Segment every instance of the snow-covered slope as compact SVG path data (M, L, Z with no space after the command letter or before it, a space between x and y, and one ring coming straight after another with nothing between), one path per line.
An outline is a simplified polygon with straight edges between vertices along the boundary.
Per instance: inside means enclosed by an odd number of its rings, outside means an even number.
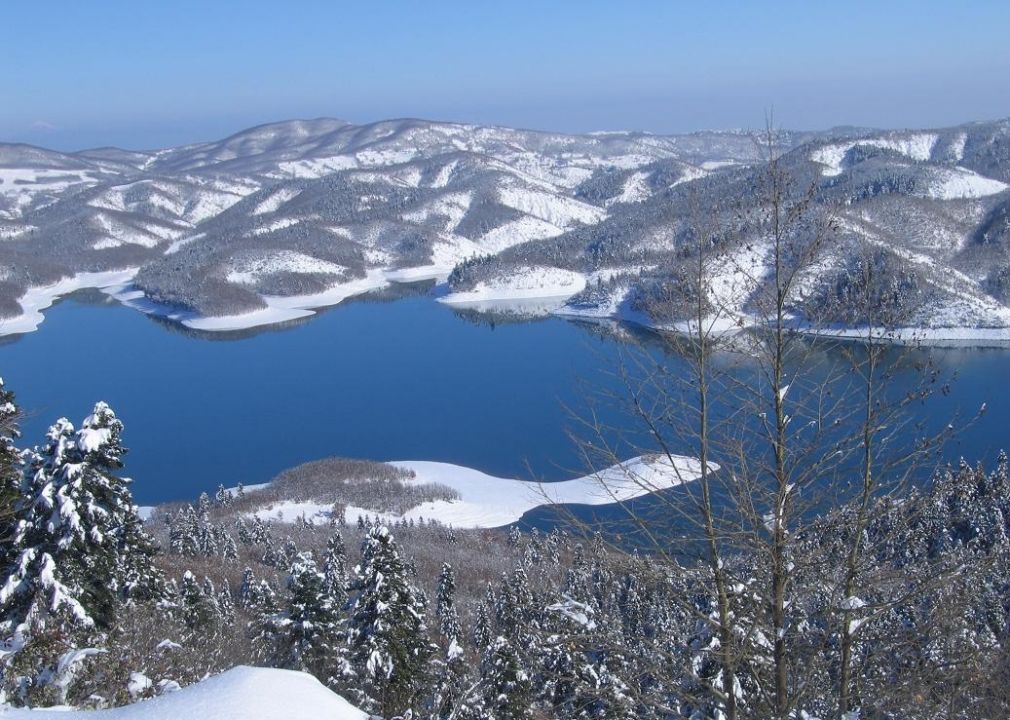
M19 145L0 145L0 335L36 328L40 310L61 293L114 271L130 279L111 293L134 308L206 330L236 330L308 316L313 309L392 282L452 276L447 301L485 303L573 296L574 314L589 316L619 305L627 312L641 313L643 296L675 277L699 202L726 206L752 203L761 152L756 133L742 131L660 136L635 131L572 135L407 119L355 125L331 118L274 123L246 130L220 141L138 154L109 148L67 154ZM968 301L957 321L976 326L1005 325L1001 310L1010 292L1010 265L1001 249L1010 232L1010 121L919 131L838 130L821 133L780 133L783 166L801 185L816 184L819 199L833 203L855 231L840 243L842 253L856 234L873 235L884 248L927 258L934 268L922 275L923 295L942 308L947 290L930 279L957 278ZM838 264L804 280L812 294L831 285ZM744 317L747 293L733 291L731 316ZM463 264L491 257L493 261L451 272Z
M0 333L22 332L37 325L36 308L77 283L83 272L134 272L133 284L114 293L134 307L210 330L228 330L282 321L375 286L372 277L394 282L445 276L461 261L600 223L608 214L607 204L588 201L577 193L582 183L614 168L629 172L654 162L741 163L756 158L751 133L701 133L685 136L657 136L644 133L600 133L581 136L418 120L393 120L358 126L334 119L277 122L246 130L220 141L137 154L109 148L62 154L28 146L0 145L0 320ZM620 202L644 199L653 190L645 182L630 183Z
M185 688L125 707L93 711L74 711L70 709L34 710L0 710L0 718L7 720L367 720L369 716L326 688L311 675L294 671L240 666Z

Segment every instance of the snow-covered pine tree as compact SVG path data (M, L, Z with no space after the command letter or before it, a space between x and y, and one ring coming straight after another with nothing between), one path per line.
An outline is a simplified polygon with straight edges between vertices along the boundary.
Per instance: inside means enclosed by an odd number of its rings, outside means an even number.
M249 546L253 544L253 539L252 534L247 523L243 517L239 517L236 523L236 525L238 540L243 546Z
M443 563L438 585L436 601L436 616L439 621L439 630L448 647L458 646L461 639L461 633L455 597L456 588L455 581L455 574L452 567L449 563Z
M217 631L222 623L222 617L216 594L212 583L206 577L202 588L193 573L187 570L184 574L180 586L180 601L182 617L187 627L192 630L197 630L204 634Z
M324 588L324 579L310 553L301 553L295 558L287 583L288 595L282 611L262 616L257 622L256 642L260 655L273 666L307 671L325 680L340 650L341 620L339 609Z
M23 471L23 461L20 452L16 446L16 441L20 437L18 422L19 411L15 401L14 393L6 388L0 377L0 569L6 568L13 558L10 554L15 527L15 509L17 500L20 496Z
M215 494L215 501L218 505L227 507L233 502L234 498L231 491L224 488L225 487L220 483Z
M222 547L222 554L224 558L233 560L238 559L238 549L234 539L230 534L224 533L224 541Z
M490 720L526 720L533 717L531 705L532 699L531 682L528 674L522 666L519 656L507 638L498 635L492 642L485 655L482 665L482 683L486 716Z
M503 573L501 587L496 599L495 612L499 633L506 635L514 642L525 636L527 638L538 636L541 625L540 609L535 607L534 596L526 573L521 564L517 564L510 576Z
M600 718L623 720L635 717L629 688L618 676L614 668L624 670L624 658L621 652L621 629L619 623L607 623L601 628L596 622L597 613L592 605L567 597L547 607L546 632L536 667L538 674L536 685L538 695L551 706L554 716L579 719Z
M341 533L337 529L327 542L327 549L323 567L324 581L324 589L333 599L338 608L343 608L347 603L349 581L347 571L347 564L346 547Z
M239 587L238 600L239 607L250 607L253 603L253 595L255 591L255 587L257 580L254 572L250 567L246 567L243 572L242 579Z
M194 557L200 554L200 546L198 536L198 528L199 522L195 509L190 505L186 505L177 512L170 523L169 546L171 553L188 557Z
M223 622L227 625L232 625L235 620L235 611L231 588L227 579L225 579L222 587L218 594L217 600Z
M196 512L195 531L195 538L197 554L207 558L216 556L222 550L221 545L222 538L219 530L214 524L211 518L211 500L205 491L200 496Z
M254 516L251 530L252 542L255 544L265 544L270 537L270 530L259 516Z
M474 623L472 635L473 642L473 646L480 652L489 647L493 637L491 618L491 612L488 602L484 601L479 604L477 608L477 616Z
M450 563L443 563L438 585L436 601L436 617L439 622L439 630L445 645L444 656L436 663L435 684L432 700L434 715L439 718L480 716L473 714L476 709L469 669L464 658L463 641L456 604L455 574Z
M279 563L282 563L282 558L274 546L271 537L267 535L264 542L264 552L261 559L262 563L270 567L277 567Z
M130 481L117 475L125 450L120 441L123 425L106 403L98 403L77 432L69 421L62 419L49 429L46 445L34 452L26 494L18 506L18 526L12 542L16 558L0 588L0 614L9 630L24 623L33 615L46 614L58 615L79 627L108 627L114 619L117 604L128 597L158 596L162 591L164 581L151 563L155 548L145 531L129 489Z
M429 659L436 649L429 639L425 619L425 605L418 590L408 581L408 573L391 534L383 525L371 529L363 542L360 564L355 569L355 580L352 587L355 594L348 624L349 663L359 679L360 702L385 716L399 715L411 708L424 688L429 674Z

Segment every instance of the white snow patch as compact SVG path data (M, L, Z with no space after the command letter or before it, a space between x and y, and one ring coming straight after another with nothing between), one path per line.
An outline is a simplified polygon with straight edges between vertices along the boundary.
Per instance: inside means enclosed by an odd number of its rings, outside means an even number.
M458 165L458 161L452 161L441 167L436 175L432 180L430 184L431 188L441 188L446 186L449 182L453 173Z
M813 161L825 166L822 172L824 176L834 176L840 174L843 170L842 164L846 153L855 146L869 146L893 150L917 161L928 161L938 137L935 133L914 133L914 134L862 139L850 142L831 144L814 150L810 156Z
M420 208L402 215L402 219L407 222L422 224L428 221L433 216L445 217L446 221L442 229L446 232L452 232L463 218L470 207L472 199L471 193L449 193L442 196Z
M275 212L284 204L296 197L300 194L300 190L293 188L281 188L259 203L252 212L253 215L258 215Z
M363 167L383 166L404 163L411 161L418 155L418 150L411 148L394 148L362 150L356 153L356 158L359 164Z
M108 246L113 247L119 244L134 244L149 248L157 246L161 241L160 237L138 233L136 229L130 227L102 213L97 213L94 218L101 231L118 243Z
M702 167L687 166L684 167L681 175L677 180L672 183L670 187L672 187L698 179L702 178L710 174L709 170ZM705 165L711 164L706 161Z
M355 506L345 507L345 521L352 523L359 517L378 517L381 522L432 520L459 528L493 528L513 523L534 508L545 505L607 505L620 503L696 480L700 474L700 463L695 459L677 456L671 461L664 456L634 458L596 473L562 482L542 483L497 477L469 468L447 463L428 461L397 461L389 464L414 471L415 477L405 482L417 485L436 483L449 487L458 493L460 499L424 502L401 515L381 513ZM268 505L249 514L265 520L292 523L300 517L316 521L329 520L333 506L310 502L285 501ZM713 464L709 470L719 469Z
M182 237L174 241L166 248L165 253L166 255L175 253L184 246L192 242L205 237L206 233L198 233L196 234Z
M313 274L317 273L339 275L346 271L346 267L299 252L287 250L282 250L265 255L233 262L231 270L225 278L231 283L254 284L263 277L282 272L305 274Z
M619 195L609 199L605 203L608 207L614 204L625 203L635 203L644 201L650 196L651 190L648 184L648 173L639 171L633 173L625 180L622 191Z
M705 171L712 171L741 164L734 160L720 160L716 161L710 160L701 163L700 168Z
M0 212L0 216L12 219L16 217L40 196L51 196L61 192L74 185L86 184L94 184L99 181L86 171L54 168L34 168L0 167L0 196L4 196L13 206L13 211Z
M470 291L452 293L438 299L442 302L452 304L463 304L483 301L536 298L568 297L582 291L586 286L586 279L582 274L568 270L543 266L527 266L510 270L509 275L480 282Z
M243 195L221 192L208 192L200 189L195 195L195 199L189 202L183 215L184 219L195 225L220 214L242 199Z
M551 238L563 233L563 229L547 221L530 215L526 215L517 219L504 224L489 231L479 239L479 245L484 252L497 253L515 245L532 240L537 240Z
M600 208L571 198L539 191L513 187L506 187L499 190L499 199L502 204L541 219L562 229L568 229L577 223L588 224L598 223L606 217L606 212Z
M278 171L281 176L296 178L316 179L339 171L357 168L359 163L354 157L345 155L338 155L328 157L282 162L278 164Z
M195 720L320 720L367 720L368 716L325 687L311 675L297 671L239 666L182 689L131 705L107 710L88 711L54 710L8 710L0 714L5 720L179 720L186 717Z
M429 518L456 527L497 527L517 521L528 511L545 504L607 505L626 501L695 480L701 474L698 460L677 456L672 463L665 458L635 458L593 474L562 482L538 483L496 477L469 468L443 463L423 461L399 461L391 464L414 471L416 477L409 482L418 484L437 483L450 487L460 495L461 500L426 502L405 513L404 519Z
M297 225L303 221L302 218L290 217L281 217L265 225L255 228L248 233L249 236L255 236L267 234L289 227Z
M1008 188L1007 184L997 180L986 177L962 167L951 168L938 168L928 193L930 197L944 200L980 198L1000 193Z
M0 239L14 239L32 231L37 230L37 227L29 224L24 224L22 225L6 225L0 226Z

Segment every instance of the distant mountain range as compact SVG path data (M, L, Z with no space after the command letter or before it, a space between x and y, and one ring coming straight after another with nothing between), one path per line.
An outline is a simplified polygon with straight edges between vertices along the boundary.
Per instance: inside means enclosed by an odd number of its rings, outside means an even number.
M760 132L741 131L662 136L632 131L573 135L415 120L355 125L330 118L263 125L218 141L141 153L110 148L64 153L23 145L0 146L0 333L32 329L38 311L57 295L80 286L101 286L130 305L206 329L228 329L286 319L383 283L450 275L449 301L471 302L568 295L561 313L615 317L647 311L649 294L673 280L699 197L707 207L748 202L760 172ZM885 131L852 128L778 134L783 166L800 186L817 185L819 200L838 208L838 241L828 257L804 283L805 301L830 292L850 268L858 245L879 247L881 265L895 273L896 287L916 300L907 320L911 326L935 328L1010 328L1010 119L933 130ZM759 283L766 253L743 236L722 271L728 276L745 260ZM750 288L716 282L712 291L745 315Z

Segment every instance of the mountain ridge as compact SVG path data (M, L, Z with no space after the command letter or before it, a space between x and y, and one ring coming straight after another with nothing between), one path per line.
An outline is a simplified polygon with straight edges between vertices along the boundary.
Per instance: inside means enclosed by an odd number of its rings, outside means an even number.
M96 148L69 153L16 144L0 144L0 334L36 328L50 287L65 291L81 273L133 275L107 290L129 305L205 329L229 329L310 314L313 308L392 281L452 275L448 300L577 295L561 311L585 317L642 314L651 291L676 277L676 260L689 230L689 196L718 200L746 196L760 162L763 131L701 131L675 136L629 131L572 134L406 118L356 125L332 117L261 124L215 141L149 151ZM923 130L836 128L824 131L775 131L784 167L800 182L816 186L820 198L839 207L842 249L822 277L811 280L812 292L824 292L851 263L855 241L877 245L903 274L905 284L927 309L909 319L914 326L1010 328L1010 310L1004 301L1010 288L1010 119ZM731 312L744 315L747 293L735 292ZM582 280L551 287L559 272L573 273Z

